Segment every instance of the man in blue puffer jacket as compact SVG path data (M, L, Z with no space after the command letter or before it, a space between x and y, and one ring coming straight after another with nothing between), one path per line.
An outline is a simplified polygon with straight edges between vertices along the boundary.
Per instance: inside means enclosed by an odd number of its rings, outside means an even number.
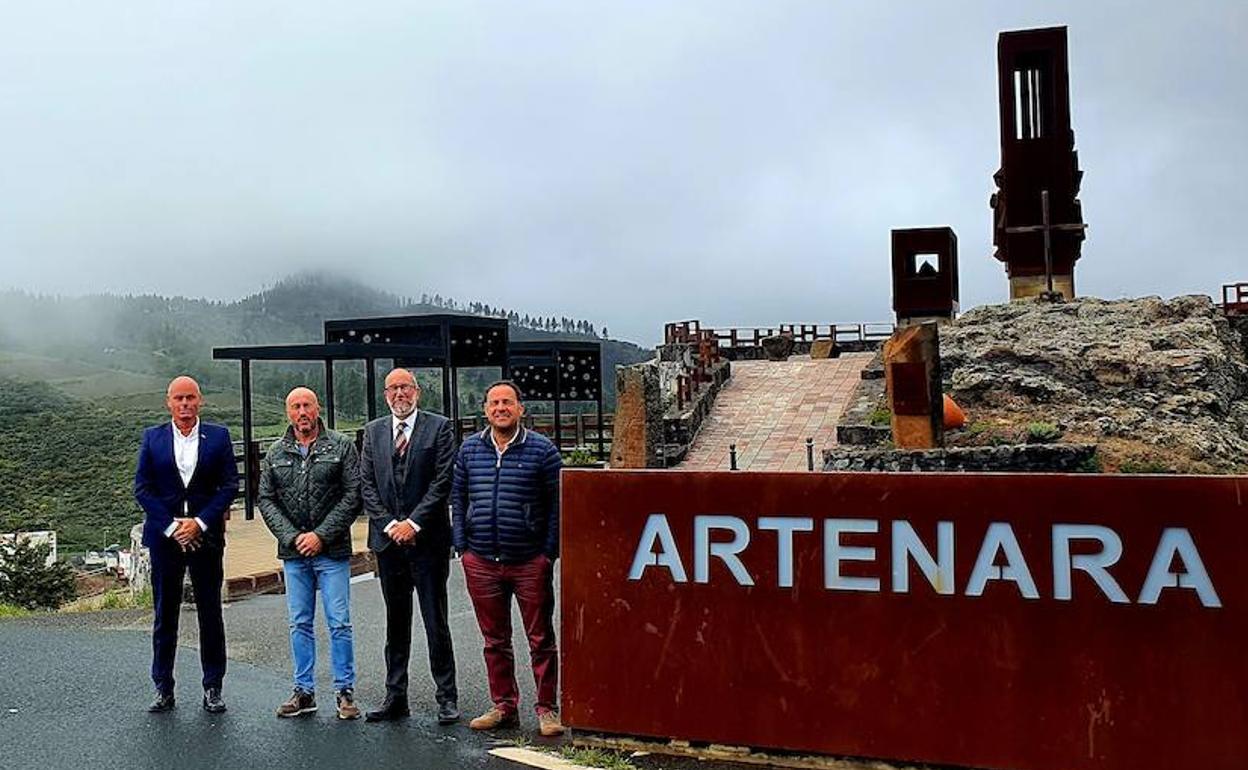
M520 425L524 410L518 386L504 379L488 387L483 408L490 427L463 440L455 462L451 498L454 548L461 554L466 584L485 643L484 653L493 707L469 723L471 728L481 730L517 725L519 692L514 673L511 619L511 596L515 594L529 643L536 690L539 732L546 737L564 733L557 711L558 655L553 620L553 566L559 552L558 484L562 458L549 439Z

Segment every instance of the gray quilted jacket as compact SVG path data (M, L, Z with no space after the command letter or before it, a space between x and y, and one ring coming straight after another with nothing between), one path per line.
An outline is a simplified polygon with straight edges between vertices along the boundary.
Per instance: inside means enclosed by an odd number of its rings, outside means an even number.
M307 458L302 456L292 429L288 428L286 435L272 444L262 462L258 495L258 504L265 523L278 541L278 557L282 559L301 558L294 545L297 536L305 532L315 532L323 542L322 554L334 558L350 556L352 551L350 528L360 510L357 451L352 440L344 434L325 428L321 423L319 436L310 447Z

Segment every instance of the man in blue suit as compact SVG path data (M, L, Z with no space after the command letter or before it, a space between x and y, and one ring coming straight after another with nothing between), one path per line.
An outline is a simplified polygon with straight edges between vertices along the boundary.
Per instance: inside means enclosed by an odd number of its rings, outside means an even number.
M145 429L139 454L134 487L135 497L145 513L143 543L150 551L154 610L152 677L157 694L148 711L164 712L174 708L174 665L184 575L189 571L194 594L200 633L199 641L204 690L203 708L215 714L226 710L221 691L226 665L225 639L221 605L225 515L238 490L237 470L227 427L199 422L202 397L198 384L191 377L179 376L169 383L166 402L173 421Z

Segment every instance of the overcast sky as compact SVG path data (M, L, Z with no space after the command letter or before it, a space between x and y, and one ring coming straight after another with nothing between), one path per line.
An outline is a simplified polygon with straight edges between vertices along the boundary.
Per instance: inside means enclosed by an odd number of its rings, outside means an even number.
M1248 3L862 2L355 2L4 0L0 6L0 286L70 294L105 291L239 298L297 270L332 266L402 294L436 293L539 313L588 318L619 336L653 344L665 320L699 317L713 326L890 319L889 230L896 227L951 225L959 237L963 309L1006 298L1004 268L990 257L992 172L998 167L995 38L1002 29L1069 25L1074 130L1085 177L1081 196L1090 231L1076 275L1080 293L1106 296L1216 292L1226 280L1248 280Z

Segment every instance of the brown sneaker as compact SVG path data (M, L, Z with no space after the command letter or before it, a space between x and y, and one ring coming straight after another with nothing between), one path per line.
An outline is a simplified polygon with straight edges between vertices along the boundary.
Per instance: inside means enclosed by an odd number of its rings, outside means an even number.
M558 713L554 711L548 711L539 715L539 734L545 737L556 737L564 734L565 729L560 720Z
M295 688L289 700L281 704L276 711L276 716L284 718L295 717L315 712L317 708L314 695Z
M470 721L469 728L476 730L491 730L502 727L513 727L518 725L518 715L514 713L505 713L496 707L492 707L486 712Z
M336 694L337 716L339 720L353 720L359 718L361 714L360 709L354 704L353 697L353 691L350 689L343 689Z

